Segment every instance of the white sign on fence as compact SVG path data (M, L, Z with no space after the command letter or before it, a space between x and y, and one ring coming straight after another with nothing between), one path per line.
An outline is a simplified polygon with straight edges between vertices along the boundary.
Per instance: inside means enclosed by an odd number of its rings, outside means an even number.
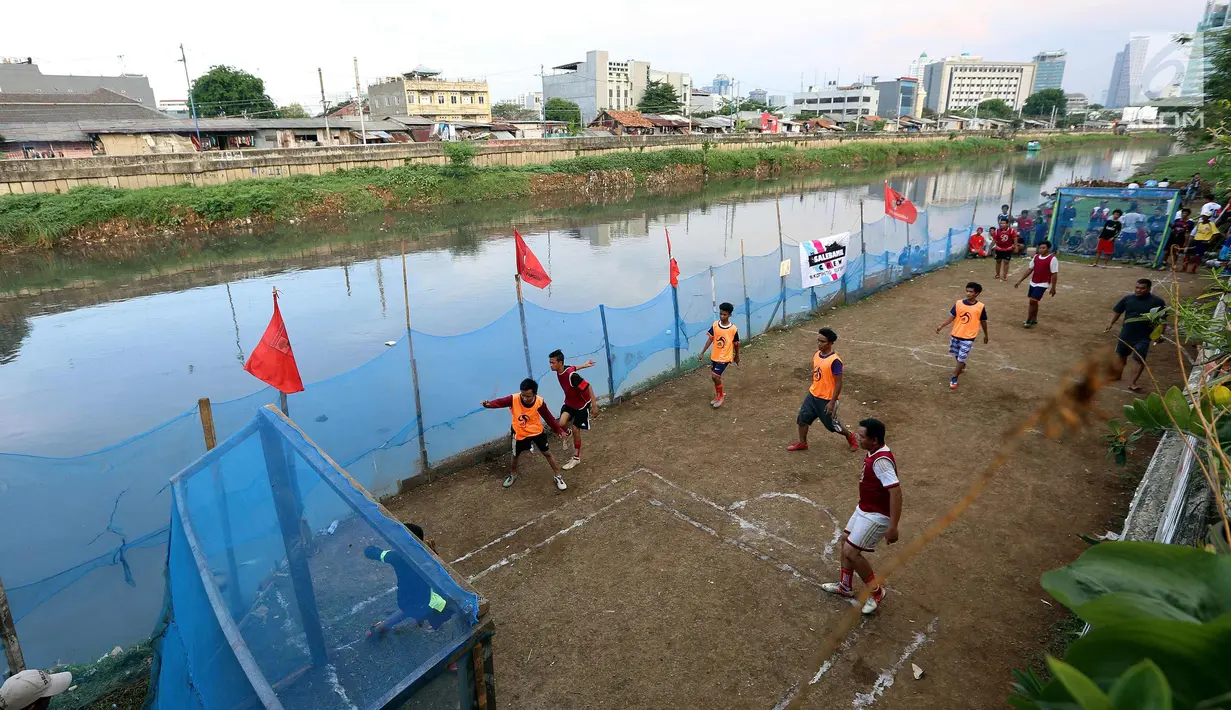
M846 252L851 233L845 232L820 239L801 241L800 246L801 277L803 289L820 286L842 279L846 266Z

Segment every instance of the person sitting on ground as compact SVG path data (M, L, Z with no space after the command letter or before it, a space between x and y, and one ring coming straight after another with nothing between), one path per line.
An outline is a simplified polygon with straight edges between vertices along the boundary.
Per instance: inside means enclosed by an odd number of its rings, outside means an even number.
M0 710L47 710L53 697L65 692L72 686L73 676L70 672L50 673L44 670L24 670L9 677L0 688Z
M1164 176L1158 183L1158 187L1162 188L1166 188L1170 186L1170 181L1168 177Z
M987 243L983 227L978 227L976 231L969 239L968 246L967 258L984 258L988 256Z
M453 614L446 599L436 592L417 570L415 566L399 552L370 545L364 549L364 556L368 559L390 565L394 569L397 585L397 599L398 609L390 616L373 624L365 636L370 639L379 639L409 618L427 629L440 628ZM406 522L407 529L422 541L422 527Z

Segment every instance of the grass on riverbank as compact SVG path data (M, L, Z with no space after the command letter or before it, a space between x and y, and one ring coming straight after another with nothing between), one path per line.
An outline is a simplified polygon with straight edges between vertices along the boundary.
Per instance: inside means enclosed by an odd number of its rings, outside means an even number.
M79 230L118 221L126 222L129 231L144 231L224 224L246 219L281 221L318 214L360 214L380 211L390 206L434 205L523 198L534 193L534 176L550 174L583 175L595 172L628 171L637 181L678 166L702 166L711 177L747 174L758 169L798 170L955 157L1023 149L1026 141L953 137L949 140L897 143L856 141L834 147L815 149L780 148L632 151L518 167L405 166L392 169L364 168L315 176L247 180L212 186L182 185L131 190L86 186L61 193L0 196L0 247L52 246ZM1098 135L1057 135L1043 140L1050 147L1070 147L1097 141L1130 140L1124 136Z
M1217 165L1208 165L1209 161L1215 158L1220 151L1216 149L1211 149L1176 155L1163 156L1147 164L1130 179L1139 183L1151 178L1160 180L1164 177L1169 178L1172 185L1176 186L1188 183L1195 174L1201 173L1205 182L1212 184L1218 180L1226 177L1224 167Z

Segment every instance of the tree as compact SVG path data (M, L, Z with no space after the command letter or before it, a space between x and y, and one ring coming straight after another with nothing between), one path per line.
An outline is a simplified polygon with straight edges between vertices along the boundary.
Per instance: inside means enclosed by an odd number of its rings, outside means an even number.
M933 120L937 118L937 113L932 109L928 107L923 107L921 114L921 118Z
M651 81L647 85L641 99L636 106L641 113L662 114L673 114L680 113L682 109L682 104L674 87L669 84L659 81Z
M1088 105L1088 110L1093 111L1103 110L1105 107L1101 104L1096 103Z
M301 104L297 103L293 103L278 110L278 117L286 119L295 119L310 118L311 116Z
M764 102L747 99L738 99L734 101L724 99L720 105L717 115L727 115L737 112L745 112L770 113L777 116L781 116L782 111L781 107L775 108Z
M1015 112L1009 104L1000 99L988 99L981 102L978 106L977 113L979 117L988 118L994 118L1007 120L1013 117Z
M546 102L544 109L544 118L548 121L561 121L571 124L581 124L581 114L580 107L576 103L559 98L552 98Z
M503 101L492 105L491 110L493 118L499 118L507 120L522 121L536 120L540 117L537 112L533 110L525 108L521 105L511 101Z
M1023 114L1027 116L1040 117L1051 117L1054 109L1057 117L1064 117L1067 113L1067 99L1062 89L1044 89L1029 96L1023 107Z
M277 110L274 103L266 93L263 80L247 72L224 65L217 65L196 79L192 84L191 96L199 116L208 117L233 116L254 116L275 117Z

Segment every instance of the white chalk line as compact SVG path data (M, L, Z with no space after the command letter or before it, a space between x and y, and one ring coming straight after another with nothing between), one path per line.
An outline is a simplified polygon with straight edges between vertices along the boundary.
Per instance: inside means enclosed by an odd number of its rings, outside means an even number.
M744 509L748 503L760 500L770 500L780 498L801 502L818 509L825 513L831 520L834 526L834 535L821 551L824 558L832 559L834 550L843 532L843 528L839 521L829 508L823 506L800 494L781 492L767 492L759 495L755 498L735 502L726 508L731 511Z
M325 666L325 674L326 680L333 691L342 701L349 710L358 710L357 706L351 702L345 690L340 683L335 668L332 663Z
M632 491L591 513L582 518L574 520L572 524L558 531L542 541L517 553L510 554L482 571L467 578L467 583L474 583L488 574L501 568L509 566L537 550L549 544L557 538L582 527L599 515L607 511L638 493L638 489L633 489Z
M565 507L571 504L600 493L609 487L636 475L636 471L630 473L611 480L595 489L575 497L564 503L504 533L481 546L453 560L451 564L456 565L516 535L523 530L536 524L553 515Z
M865 693L856 693L851 706L856 710L864 710L872 705L889 688L894 684L896 676L912 655L931 639L931 635L934 634L938 619L934 617L923 632L916 632L912 640L905 648L897 660L888 668L882 670L869 692Z
M807 549L787 539L772 533L763 527L736 514L715 502L675 483L648 469L640 469L669 486L685 493L695 500L709 506L731 518L741 529L753 531L762 536L776 541L805 554L811 555L816 554L811 550ZM833 555L831 550L829 556Z
M761 560L789 574L794 578L820 588L821 584L818 580L800 571L788 563L779 561L741 541L722 536L714 529L689 517L683 513L656 499L651 498L648 502L653 506L660 508L682 521L688 523L694 527Z
M815 685L830 670L841 655L853 645L855 638L853 634L847 636L834 654L826 660L808 682L807 685ZM792 702L802 689L797 681L788 690L787 694L774 706L773 710L784 710ZM862 628L868 619L864 616L858 628Z

